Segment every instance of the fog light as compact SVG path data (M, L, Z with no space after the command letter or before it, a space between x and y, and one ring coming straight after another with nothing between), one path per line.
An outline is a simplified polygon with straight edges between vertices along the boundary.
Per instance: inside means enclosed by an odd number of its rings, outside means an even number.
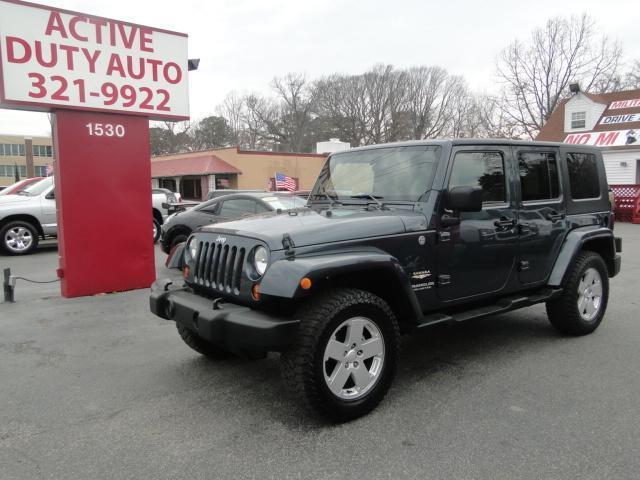
M311 279L307 278L309 277L305 277L300 280L300 287L305 290L307 290L311 288L312 284Z
M261 296L260 292L260 288L259 284L254 284L251 289L251 293L252 297L255 301L259 301Z

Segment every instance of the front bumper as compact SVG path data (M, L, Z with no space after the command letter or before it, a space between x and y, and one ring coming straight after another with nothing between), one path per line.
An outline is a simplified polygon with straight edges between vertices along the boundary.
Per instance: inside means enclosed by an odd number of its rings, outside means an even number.
M171 280L160 280L153 283L150 299L151 312L164 319L173 320L194 332L207 341L232 351L244 350L262 352L284 350L291 344L298 329L299 320L276 316L234 304L217 302L195 294L188 288L171 288Z

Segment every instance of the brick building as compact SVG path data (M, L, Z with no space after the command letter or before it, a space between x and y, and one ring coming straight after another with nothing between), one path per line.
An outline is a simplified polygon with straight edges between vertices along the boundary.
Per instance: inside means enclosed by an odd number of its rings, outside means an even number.
M163 187L181 193L184 198L198 200L204 199L210 190L221 189L268 189L276 172L284 174L295 179L299 190L311 189L321 168L326 160L326 154L289 153L275 152L244 151L235 146L209 150L151 157L152 187Z
M46 176L46 169L47 165L52 165L53 159L53 151L51 137L28 137L12 135L6 135L0 134L0 187L8 186L15 182L15 178L16 168L21 179L29 177L40 176Z

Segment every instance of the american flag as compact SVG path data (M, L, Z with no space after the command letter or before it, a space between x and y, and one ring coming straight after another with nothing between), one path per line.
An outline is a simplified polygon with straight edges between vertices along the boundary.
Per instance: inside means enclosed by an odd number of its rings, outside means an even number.
M286 175L280 173L276 173L275 178L275 184L276 190L283 188L289 191L294 191L297 189L296 180L293 178Z

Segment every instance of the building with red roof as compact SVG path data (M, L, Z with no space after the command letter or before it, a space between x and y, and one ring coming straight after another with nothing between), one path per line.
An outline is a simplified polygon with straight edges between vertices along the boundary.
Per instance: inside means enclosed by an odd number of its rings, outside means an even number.
M326 158L326 154L293 153L250 151L246 151L234 146L202 151L159 156L151 158L152 183L153 187L163 187L179 193L186 199L201 200L205 198L210 190L228 189L257 190L266 190L273 186L273 179L277 171L294 179L298 190L307 190L311 189Z
M568 99L561 102L537 136L537 140L554 141L576 144L594 145L602 149L609 184L640 184L640 89L601 94L592 94L579 91Z

